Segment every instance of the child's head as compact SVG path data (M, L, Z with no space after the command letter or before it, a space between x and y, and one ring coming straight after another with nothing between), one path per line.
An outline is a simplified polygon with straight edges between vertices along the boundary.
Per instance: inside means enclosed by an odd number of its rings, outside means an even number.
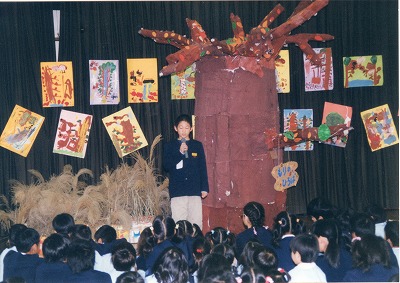
M194 223L192 224L193 230L192 236L193 238L200 237L204 237L203 233L201 229L198 224Z
M77 239L77 240L71 242L71 244L67 256L67 263L70 268L74 274L93 269L95 261L95 251L93 247L89 241Z
M350 231L352 235L353 238L357 237L361 237L361 239L364 235L371 234L375 234L375 225L372 220L367 214L363 213L356 213L350 220L351 229Z
M292 230L292 234L295 235L296 235L308 232L307 229L305 221L304 221L300 218L295 215L291 215Z
M24 230L27 229L27 226L23 224L15 224L11 226L9 230L9 245L10 247L15 246L16 236L19 232Z
M116 240L117 236L117 234L116 229L109 225L103 225L95 232L94 237L96 242L101 243L110 243Z
M160 215L155 217L152 224L152 229L153 235L157 242L161 242L167 239L171 239L175 234L176 225L175 222L172 217Z
M265 211L263 205L257 202L249 202L244 206L243 211L243 223L247 228L256 227L261 227L264 225L265 217Z
M200 262L203 258L205 255L210 254L211 250L211 245L209 241L202 237L199 237L195 239L192 246L192 251L196 262Z
M290 245L292 259L295 264L304 263L308 263L315 262L317 258L319 251L319 245L318 240L316 236L312 234L298 234L295 238L291 240Z
M88 241L92 240L92 233L90 227L87 226L82 224L75 224L71 229L71 233L70 237L72 241L77 240L84 240Z
M374 204L366 206L364 210L366 214L370 216L374 224L385 222L387 220L387 216L385 211L383 207L377 204Z
M310 201L307 205L307 215L309 215L312 219L314 221L321 219L329 219L334 217L334 207L326 200L322 198L317 197Z
M138 255L146 257L152 250L153 248L156 244L155 239L152 232L150 227L145 227L141 232L138 241L137 245L137 249Z
M35 229L31 228L26 228L18 233L17 232L15 245L18 251L18 252L25 253L29 253L36 254L38 251L38 245L40 241L40 236L38 232Z
M246 267L243 271L240 276L241 280L242 283L267 283L266 278L263 271L261 270L248 267Z
M62 213L57 215L53 218L52 225L54 230L58 233L66 235L69 233L71 228L75 225L74 219L71 214L66 213Z
M53 234L52 234L44 240L42 248L43 254L45 261L50 263L53 262L65 261L66 259L70 243L70 240L65 236L61 234L55 233Z
M319 244L319 251L324 253L325 258L332 267L337 268L339 264L340 246L339 242L340 240L341 233L336 221L332 219L322 220L315 221L312 230L313 234L317 236Z
M182 138L189 139L189 136L192 130L192 123L191 118L190 116L186 114L182 114L175 119L174 126L175 131L178 133L179 138Z
M114 267L117 271L130 271L133 266L134 268L136 261L136 251L132 244L124 241L119 243L115 246L113 248L111 254L112 254L111 259L112 263Z
M172 282L181 283L187 283L189 278L189 272L187 260L181 250L174 247L170 247L172 248L168 248L162 252L156 261L154 265L154 274L158 282L167 283L174 283Z
M127 271L129 272L125 272L116 278L116 283L145 283L145 282L142 276L138 273L134 271Z
M279 246L279 242L285 234L292 234L292 219L287 211L280 211L282 212L278 213L274 219L273 228L273 243L275 246Z
M212 247L222 243L224 244L233 245L235 244L235 235L228 230L224 228L220 227L216 227L210 231L205 234L205 238L209 241Z
M264 273L271 269L276 269L278 266L278 259L276 254L275 251L269 248L263 247L262 249L261 247L256 249L253 255L254 265L256 268L262 270Z
M235 252L232 246L231 246L227 244L218 244L212 249L211 253L215 253L223 255L228 261L231 265L234 263L235 257Z
M231 266L228 261L225 257L219 254L214 253L205 256L200 264L198 271L198 282L200 283L217 282L221 282L232 283L236 282L233 274L231 270Z
M193 233L193 227L191 223L189 221L185 220L180 220L176 222L176 228L177 226L175 237L181 241L187 237L189 236L191 237Z
M245 265L243 266L254 267L255 265L254 260L254 256L255 252L259 249L263 249L265 248L262 244L255 240L249 240L244 247L242 252L240 256L239 255L239 260L240 264Z
M385 233L386 239L390 244L393 247L399 247L399 221L395 220L397 221L388 221L385 227Z

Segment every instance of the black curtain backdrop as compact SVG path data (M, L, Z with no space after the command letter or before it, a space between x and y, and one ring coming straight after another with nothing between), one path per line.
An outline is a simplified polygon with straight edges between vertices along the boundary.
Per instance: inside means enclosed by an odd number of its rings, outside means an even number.
M122 162L133 162L129 157L120 159L100 119L126 107L131 106L149 143L160 133L166 141L176 137L172 127L174 118L183 113L194 114L195 100L174 101L170 99L170 76L159 78L159 103L127 104L127 83L126 58L157 58L159 70L166 64L165 56L178 50L174 47L158 44L137 34L140 28L165 30L173 30L177 33L191 35L184 18L196 19L211 38L226 39L233 36L229 19L230 12L240 15L246 32L258 24L272 9L279 2L287 9L275 22L273 27L286 21L298 3L294 1L281 1L147 2L68 2L0 3L0 93L1 99L0 130L3 130L16 103L45 117L45 122L28 156L25 158L0 147L0 192L10 198L9 180L15 179L28 184L35 180L26 170L35 169L42 173L45 179L61 173L64 165L71 164L75 172L82 168L92 169L95 178L83 177L88 184L96 184L107 166L113 170ZM361 111L385 104L389 104L398 130L399 89L398 52L398 0L344 1L332 1L317 15L291 33L327 33L335 36L335 40L324 43L311 43L312 47L331 47L333 52L334 87L332 91L305 92L302 52L295 45L289 45L290 56L291 94L279 94L281 121L284 108L312 108L314 112L314 125L318 126L322 118L324 101L353 106L352 130L346 149L316 143L313 152L284 152L283 161L293 160L298 162L300 179L296 187L287 191L287 207L290 212L299 213L305 212L305 204L317 196L326 197L335 205L341 208L351 207L358 210L373 202L391 209L398 208L399 174L398 145L371 152L360 115ZM52 10L61 10L60 46L59 61L72 61L74 74L75 106L63 109L94 115L85 159L81 159L52 153L59 115L62 108L42 108L40 69L40 62L55 61ZM119 105L109 106L91 106L89 102L89 72L88 63L90 59L108 59L119 60L121 101ZM344 89L342 57L359 55L383 55L384 86L379 87L368 87ZM162 175L161 161L162 143L156 149L156 165ZM147 159L149 153L149 146L138 151Z

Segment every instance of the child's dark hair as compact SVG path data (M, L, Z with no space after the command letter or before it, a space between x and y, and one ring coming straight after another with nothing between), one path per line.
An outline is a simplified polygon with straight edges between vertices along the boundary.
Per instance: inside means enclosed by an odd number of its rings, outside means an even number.
M57 215L53 218L52 223L53 228L56 232L64 235L68 235L69 232L70 234L70 230L75 224L74 219L71 214L66 213L62 213Z
M205 234L205 238L210 242L212 248L217 245L219 244L223 244L234 245L235 243L236 238L234 234L224 228L220 227L216 227L210 231Z
M332 219L323 219L315 222L313 226L312 232L318 237L323 237L327 238L329 244L324 252L324 256L330 266L336 268L339 266L340 260L340 238L341 232L338 226L336 221Z
M295 238L291 240L290 245L291 252L295 253L297 252L300 254L301 258L301 262L306 263L308 263L315 262L317 258L319 251L319 245L318 240L316 236L312 234L300 234L295 237Z
M157 242L158 241L163 241L167 239L171 239L174 235L176 226L175 222L172 217L160 215L158 217L157 215L153 221L152 227L153 235Z
M90 242L86 240L77 239L71 242L67 257L67 263L70 268L74 274L93 269L95 261L95 252L94 248L90 243Z
M234 276L231 270L231 266L228 261L225 257L219 254L214 253L205 256L200 264L198 271L198 283L219 282L227 282L225 283L235 282Z
M117 234L116 229L109 225L103 225L95 232L94 237L97 243L98 242L100 238L101 239L103 243L110 243L116 240L117 238Z
M322 198L318 197L310 201L307 205L307 215L311 216L318 220L321 218L325 219L329 219L334 217L334 207L326 200Z
M175 119L174 124L175 127L178 127L179 123L183 121L187 122L190 126L191 128L192 126L192 120L190 116L186 114L182 114L180 115Z
M9 232L9 245L10 247L15 246L16 236L19 232L24 230L27 229L27 226L23 224L14 224L10 227Z
M117 283L145 283L144 279L143 278L140 274L135 271L127 271L129 272L125 272L117 277L116 282Z
M272 243L275 247L279 247L279 243L282 238L285 234L292 234L292 219L287 211L282 211L278 213L274 219L273 228L273 238Z
M191 223L189 221L185 220L179 220L178 222L177 220L175 227L176 227L175 234L173 238L173 242L178 243L182 242L184 240L188 237L191 237L193 233L193 227Z
M265 274L268 270L272 269L276 269L278 266L278 260L275 251L270 248L263 247L262 249L261 247L256 249L253 255L254 265L256 268L262 270Z
M156 245L156 241L153 235L150 227L146 227L141 231L137 245L137 251L138 255L145 257L152 251L154 246Z
M246 243L242 252L238 259L239 263L245 266L251 267L255 267L254 259L254 255L258 249L264 249L265 247L260 243L256 240L252 239Z
M194 223L192 224L193 230L192 236L193 238L200 237L204 237L203 233L201 229L198 224Z
M32 247L36 244L39 244L40 240L40 236L38 232L35 229L31 228L26 228L18 233L17 232L15 245L18 251L19 252L24 253L28 253Z
M265 210L262 204L253 201L246 204L243 209L243 214L247 216L249 219L251 223L252 227L261 227L264 225L265 217Z
M154 274L158 282L163 283L184 283L188 282L189 277L189 273L188 264L186 259L183 253L179 249L174 247L170 247L163 251L157 259L154 265Z
M255 268L247 267L246 266L240 276L241 280L242 283L267 283L265 275L263 271Z
M211 246L210 242L203 237L197 237L193 242L192 247L192 251L194 258L195 263L190 268L190 273L192 273L198 269L199 265L199 264L204 257L205 256L211 252Z
M299 217L295 215L291 215L292 230L292 234L295 235L296 235L308 232L307 230L306 223Z
M387 241L388 240L390 240L394 248L399 246L399 221L397 220L393 220L395 221L388 221L384 228Z
M133 266L134 268L136 261L136 251L132 244L124 241L119 243L113 247L111 255L111 260L114 267L117 271L130 271Z
M92 239L92 233L90 227L86 226L88 225L79 224L75 224L71 229L71 233L70 237L71 241L78 240L82 240L91 241Z
M54 262L65 261L67 257L68 250L70 245L70 240L65 236L61 234L55 233L53 234L52 234L44 240L42 248L44 259L46 262L50 263Z
M371 234L375 234L375 225L373 221L367 214L363 213L356 213L350 220L351 229L350 231L359 237L363 237L364 235Z
M291 278L291 277L288 272L281 268L276 268L278 269L273 269L269 270L266 274L266 280L265 282L273 283L277 283L281 282L283 283L290 282Z
M227 244L218 244L212 249L211 253L215 253L223 255L228 261L228 262L232 265L235 259L235 252L232 246L231 246Z
M374 224L385 222L387 220L387 216L385 211L383 207L377 204L371 204L367 206L366 206L364 210L363 210L366 214L370 216Z

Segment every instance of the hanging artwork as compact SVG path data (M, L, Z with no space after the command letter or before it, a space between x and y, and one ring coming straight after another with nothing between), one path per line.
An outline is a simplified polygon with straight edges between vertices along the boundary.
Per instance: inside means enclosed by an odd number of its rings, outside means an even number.
M332 52L331 48L314 48L315 53L317 54L321 61L321 65L317 65L313 64L311 60L304 53L303 55L305 76L305 91L311 91L332 90L334 82L333 79L333 69Z
M297 185L297 184L299 177L298 172L297 174L296 170L298 166L298 163L294 161L290 161L285 163L284 163L274 167L271 173L272 175L276 180L275 184L274 185L274 189L277 191L284 191L289 188Z
M89 60L90 84L90 105L117 104L120 102L119 79L119 60Z
M102 119L103 122L120 158L124 156L148 145L147 141L132 110L130 106L117 112Z
M386 147L394 145L399 143L398 136L389 107L387 104L377 107L361 112L361 117L363 121L371 151L375 151Z
M18 105L16 105L6 125L0 138L0 146L1 146L22 156L25 157L27 156L32 146L43 123L45 118L37 114Z
M376 86L383 86L383 70L382 55L371 55L369 56L363 56L345 57L343 58L344 78L344 87L347 88L353 87Z
M158 102L158 85L157 62L157 58L144 58L142 59L127 59L127 63L128 85L128 103L139 103Z
M289 54L289 50L281 50L275 60L276 85L277 92L280 93L290 93L290 71Z
M326 124L328 127L333 126L344 124L348 127L350 127L352 116L352 107L328 102L325 102L324 107L322 122L322 124ZM332 145L340 147L345 147L347 143L348 139L348 135L343 135L339 137L335 135L333 135L323 142L323 143Z
M180 99L195 99L195 81L196 63L193 63L192 65L185 69L185 71L175 73L171 75L171 100Z
M74 106L74 94L73 73L72 62L40 62L41 70L42 94L42 107L70 107Z
M75 157L84 158L85 156L92 120L92 115L83 114L81 113L64 110L61 110L56 136L53 149L53 153L56 153Z
M313 109L284 109L284 132L288 133L297 131L300 129L313 128ZM314 146L310 140L305 142L297 143L285 147L284 151L300 151L313 150Z

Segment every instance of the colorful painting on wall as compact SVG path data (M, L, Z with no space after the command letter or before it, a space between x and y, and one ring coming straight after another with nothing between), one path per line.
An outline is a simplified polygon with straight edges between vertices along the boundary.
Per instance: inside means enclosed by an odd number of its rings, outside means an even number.
M132 107L127 107L117 112L102 119L103 122L120 158L135 151L148 145L148 143L131 108Z
M24 157L27 156L45 119L44 117L22 107L18 105L16 105L4 129L0 138L0 146L1 146Z
M347 127L350 127L352 116L352 107L328 102L325 102L324 107L322 122L322 124L326 124L328 127L342 124L346 124ZM335 135L327 139L324 143L340 147L345 147L347 143L348 139L348 134L339 137Z
M361 117L363 121L371 151L375 151L386 147L394 145L399 143L398 136L393 120L388 104L380 106L361 112Z
M171 75L171 100L186 99L195 99L195 79L196 67L196 63L194 63L182 72L175 73Z
M41 70L42 94L42 107L70 107L74 106L74 94L73 73L72 62L40 62Z
M383 86L383 70L382 55L371 55L369 56L363 56L345 57L343 58L344 78L344 87L347 88L354 87L377 86Z
M64 110L61 110L58 126L53 149L53 153L56 153L75 157L84 158L85 156L88 141L92 120L92 115L83 114L81 113Z
M89 60L90 84L90 105L118 104L120 101L119 78L119 60Z
M158 102L158 83L157 62L157 58L145 58L141 59L127 59L127 63L128 85L128 103L141 103Z
M313 109L284 109L284 132L292 132L298 129L313 128ZM313 150L314 144L310 141L299 143L291 146L287 146L283 149L286 151L304 151Z
M313 65L312 62L305 56L307 55L303 54L304 65L305 77L305 91L313 91L332 90L334 85L333 68L332 52L331 48L312 48L314 50L321 60L321 66Z
M290 69L289 54L289 50L281 50L278 55L275 61L276 86L277 92L280 93L290 93Z

